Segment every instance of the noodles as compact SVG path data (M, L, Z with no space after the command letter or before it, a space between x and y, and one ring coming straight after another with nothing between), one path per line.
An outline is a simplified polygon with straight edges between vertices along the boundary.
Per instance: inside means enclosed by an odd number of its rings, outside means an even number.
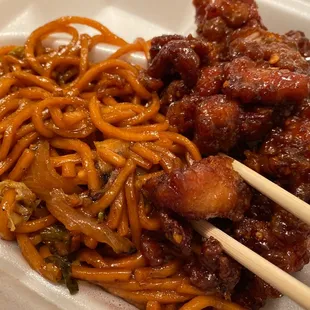
M182 278L170 278L166 279L158 279L152 280L142 285L137 281L131 281L124 283L120 283L114 286L118 288L126 290L131 291L154 290L163 291L169 290L167 291L176 291L181 284L182 284L183 280ZM111 288L114 285L110 285Z
M125 198L124 191L121 191L117 196L111 205L110 210L108 217L107 224L111 229L117 229L120 223L123 211L123 209L125 205Z
M139 220L141 225L143 229L147 229L151 231L155 231L160 230L161 227L161 223L159 218L157 217L149 217L146 213L143 197L141 195L138 207L139 216Z
M63 139L55 138L51 140L51 145L56 148L59 148L67 150L73 150L77 152L81 157L82 163L87 173L88 178L89 188L92 190L98 190L100 187L100 182L99 177L95 168L94 162L93 162L91 150L87 144L83 142L78 140L68 139Z
M35 157L35 153L31 150L29 149L25 149L23 153L21 155L14 168L10 173L8 177L10 179L14 181L19 181L22 177L26 170L29 168Z
M131 228L132 240L135 245L137 249L140 249L140 243L142 230L141 229L141 225L139 219L137 201L134 185L135 183L133 174L131 174L128 178L125 187L125 192L127 204L128 211L129 223Z
M109 137L116 138L128 141L148 141L155 140L159 137L157 132L147 132L147 131L140 133L131 133L125 129L121 129L111 125L103 120L100 114L100 110L98 101L94 96L90 102L89 106L92 120L96 127L104 134Z
M161 310L161 306L159 302L157 301L149 301L148 303L147 301L146 310Z
M50 226L57 222L57 221L53 216L49 215L48 216L35 220L27 222L17 226L15 230L16 233L30 233L35 232Z
M203 309L207 307L215 307L216 309L227 310L236 310L243 309L239 306L222 300L215 297L207 296L201 296L195 298L181 307L181 310L199 310Z
M116 253L125 252L129 252L130 250L131 244L129 240L121 237L114 233L104 224L99 224L95 219L83 216L83 214L76 210L71 207L67 203L65 195L59 190L54 190L51 194L49 199L46 200L47 204L47 208L52 215L59 221L64 224L66 228L70 231L79 231L90 237L91 237L100 242L106 243L111 246Z
M91 205L88 209L92 214L97 214L100 212L104 211L115 199L125 182L128 177L134 170L136 166L135 165L131 159L129 159L126 164L124 168L122 169L110 188L107 191L103 197L96 202Z
M104 268L108 267L127 268L133 270L139 267L145 266L145 262L144 258L140 253L129 256L125 258L115 259L112 260L108 258L104 258L97 252L92 250L86 249L79 251L79 260L85 262L90 265L91 265L96 268Z
M129 280L131 276L131 270L112 268L106 268L102 270L103 269L89 268L85 267L73 266L72 269L72 273L74 277L80 279L89 281L93 281L105 283L124 281L128 281Z
M184 295L171 291L164 291L166 292L158 291L140 291L136 292L132 291L128 291L115 288L111 288L107 285L108 286L102 285L108 290L106 291L110 292L127 300L145 304L150 301L158 301L163 304L172 303L179 303L184 302L192 298L192 296L190 295Z
M59 281L59 274L54 267L53 269L52 266L48 266L38 252L31 242L27 235L23 234L17 234L16 236L18 244L21 250L23 255L33 269L35 270L51 281L55 282Z
M163 266L150 268L151 267L145 267L139 268L135 270L135 277L137 281L141 282L145 281L150 278L167 278L176 274L182 264L181 263L181 262L175 260L168 263L164 265Z
M31 267L46 278L54 282L64 280L71 292L76 291L74 279L86 280L99 285L111 293L121 297L142 309L154 310L165 309L198 309L204 305L210 305L224 309L236 309L223 306L232 304L209 296L191 284L189 279L182 271L185 262L168 253L160 265L152 266L142 249L142 241L145 234L152 233L168 245L162 230L162 223L158 212L145 199L140 188L151 178L184 166L189 161L201 159L198 149L191 141L175 132L169 132L170 124L161 113L161 103L153 84L162 85L161 80L145 81L142 69L118 58L129 52L142 51L149 60L150 43L139 38L132 44L127 43L98 22L85 18L69 16L57 19L35 30L22 47L9 46L0 48L0 178L0 237L6 240L16 240L23 255ZM101 42L117 45L121 47L106 60L93 64L89 59L89 52ZM60 32L71 36L68 44L54 49L45 47L44 40L51 35ZM71 24L81 24L94 28L98 33L93 36L79 33Z

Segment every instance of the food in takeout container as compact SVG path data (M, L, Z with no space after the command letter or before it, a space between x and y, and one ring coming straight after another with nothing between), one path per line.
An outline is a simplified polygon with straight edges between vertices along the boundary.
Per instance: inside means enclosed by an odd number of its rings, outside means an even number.
M184 303L206 293L219 294L216 298L208 296L208 301L226 303L226 309L238 307L223 299L230 299L243 305L262 306L266 297L278 297L278 293L224 254L218 242L212 239L204 240L193 232L185 219L209 219L243 243L288 272L299 271L308 261L308 227L255 191L251 190L233 170L229 159L214 155L222 151L243 161L244 150L247 164L307 201L309 196L307 146L309 142L308 66L307 62L309 43L302 33L292 32L282 36L268 32L261 21L255 3L251 1L193 1L197 9L198 38L182 36L160 36L150 42L140 39L130 45L95 21L74 17L63 18L33 32L23 47L12 47L2 50L3 139L0 150L2 165L2 196L1 233L3 238L9 240L16 238L22 251L32 268L51 281L65 281L72 293L78 289L74 278L86 280L99 285L139 307L152 299L161 304ZM88 49L101 42L121 46L110 59L93 65L88 62ZM74 36L70 44L52 49L39 44L46 35L60 30ZM141 51L150 60L147 72L117 58L131 51ZM70 23L87 24L102 32L100 36L79 35ZM149 308L159 307L156 302L147 304Z

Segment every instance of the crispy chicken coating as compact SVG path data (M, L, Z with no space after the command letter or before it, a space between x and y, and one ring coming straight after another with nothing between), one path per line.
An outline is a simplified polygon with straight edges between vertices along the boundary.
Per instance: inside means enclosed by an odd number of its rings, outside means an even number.
M186 86L182 80L174 80L164 90L161 94L161 111L164 107L165 111L164 110L165 115L170 104L174 103L176 101L181 100L184 96L189 94L190 93L190 89L186 87Z
M286 33L286 37L287 37L291 40L297 44L298 49L302 56L306 57L310 57L310 42L308 38L306 37L304 32L300 31L293 31L293 30Z
M230 61L239 57L246 56L255 61L264 61L273 66L283 69L288 69L293 72L309 74L310 66L304 57L309 57L310 46L309 41L302 32L292 31L285 35L281 35L267 31L261 20L255 0L194 0L194 4L196 8L196 15L197 31L200 36L208 41L212 46L214 53L209 55L209 60L226 61Z
M147 234L143 234L141 238L141 250L140 248L141 253L149 265L153 267L161 266L164 262L165 257L163 249L160 243L154 238L153 238Z
M232 60L236 58L246 56L257 62L265 62L269 65L282 69L287 69L293 72L308 74L310 69L309 64L300 52L300 51L308 49L305 44L299 48L297 44L302 44L297 41L297 38L294 40L285 36L269 32L259 26L255 27L246 27L235 31L231 36L228 43L229 47L229 59Z
M205 155L217 154L219 151L228 152L240 144L263 141L267 135L275 125L281 125L283 121L291 112L291 105L286 106L282 105L279 108L266 106L243 107L236 101L230 100L224 95L217 95L206 97L202 97L194 95L190 96L186 95L180 100L173 103L168 107L167 117L171 126L174 126L181 133L194 140L201 152Z
M192 250L191 247L193 236L193 230L191 226L187 221L183 219L173 212L169 210L162 209L159 213L161 223L161 227L166 237L182 254L186 256L190 255Z
M220 151L229 151L237 143L239 135L239 129L241 109L236 101L230 100L224 95L215 95L210 97L186 96L181 100L174 103L170 106L167 113L167 117L171 125L176 127L180 133L185 134L193 139L203 154L208 155L216 154Z
M248 208L250 203L251 195L249 188L237 173L233 170L231 159L220 156L215 156L196 162L192 165L183 169L176 169L169 174L165 174L159 177L150 179L144 186L144 190L145 194L155 207L166 209L170 209L179 214L187 218L194 219L206 219L214 217L224 217L229 218L235 221L242 219L244 213Z
M273 108L269 107L255 107L252 109L241 112L240 123L240 135L246 142L253 141L258 141L262 139L272 129L273 125Z
M237 29L249 26L250 27L258 26L264 29L257 8L256 2L253 0L194 0L193 2L196 8L196 14L197 32L200 37L205 39L212 47L209 54L209 59L211 63L215 63L219 61L224 61L229 60L228 54L229 50L229 39L232 33Z
M260 103L270 105L274 105L289 101L301 101L308 97L310 88L309 78L307 75L295 73L285 70L281 70L269 68L262 68L253 61L246 57L242 57L234 60L226 66L226 72L227 74L225 83L223 85L223 91L228 97L239 100L244 104Z
M279 210L274 214L271 222L265 222L246 218L242 222L238 223L233 236L239 241L279 267L289 273L300 271L309 261L310 253L307 247L307 234L309 237L309 227L285 211L283 210Z
M208 97L201 101L196 108L195 119L195 135L194 140L203 154L215 154L221 151L227 152L237 143L238 139L240 116L241 111L236 101L230 100L224 95L217 95Z
M196 109L198 104L201 100L201 98L194 96L185 96L179 101L173 102L169 107L166 115L169 122L171 126L176 127L179 132L188 136L192 137L194 128L195 120Z
M195 88L194 91L197 95L202 96L209 96L214 95L219 93L225 80L224 69L224 64L218 64L213 66L203 67L200 72L200 75Z
M151 55L153 56L149 67L147 71L150 76L156 78L162 78L166 75L170 75L179 74L186 85L192 88L196 83L198 78L200 65L207 63L209 51L210 49L207 43L199 39L194 38L190 36L180 39L180 36L163 35L165 36L155 37L152 41Z
M302 105L298 107L298 112L292 117L287 120L284 127L273 129L269 138L265 141L260 149L257 153L250 152L246 152L247 157L246 164L256 171L278 179L280 183L297 196L306 201L310 201L310 154L309 150L310 140L310 103L307 99Z
M258 12L256 2L253 0L194 0L193 2L196 8L197 33L211 41L220 41L233 30L245 26L245 25L254 23L261 24L261 19Z
M277 126L282 126L288 117L293 113L294 105L290 103L276 106L249 106L243 107L240 120L240 139L244 142L250 143L255 141L260 142L264 141L264 140L273 128Z

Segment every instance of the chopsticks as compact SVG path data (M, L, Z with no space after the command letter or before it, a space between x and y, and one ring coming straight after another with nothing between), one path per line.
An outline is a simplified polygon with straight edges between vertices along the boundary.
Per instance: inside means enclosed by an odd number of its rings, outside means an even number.
M235 160L233 160L232 166L237 173L250 185L257 190L288 211L307 224L310 225L310 205L293 195L274 183L243 164ZM310 295L309 298L310 301Z
M256 253L234 239L222 231L206 221L191 221L193 228L200 234L205 237L213 237L221 243L224 251L242 265L279 291L283 294L289 297L305 309L310 309L310 288ZM310 225L310 205L306 203L269 180L241 163L233 159L232 165L234 170L239 173L242 178L250 185L304 222Z
M305 309L310 309L310 288L287 273L274 265L234 239L222 231L206 221L191 221L192 225L198 233L205 237L213 237L220 242L224 251L242 265L275 288L283 294L289 297Z

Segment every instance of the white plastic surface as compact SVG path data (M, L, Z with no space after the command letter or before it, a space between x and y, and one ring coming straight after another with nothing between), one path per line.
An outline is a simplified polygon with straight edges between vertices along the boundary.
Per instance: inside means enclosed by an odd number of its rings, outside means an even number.
M195 31L194 18L194 10L190 0L71 0L0 0L0 44L22 43L27 34L37 27L60 16L69 15L76 15L89 17L100 21L113 31L127 40L132 41L137 37L143 37L147 39L165 33L172 33L187 34ZM103 309L110 310L118 309L129 310L135 308L118 299L104 292L99 288L85 283L81 283L78 295L71 296L63 286L56 286L43 279L31 269L23 259L16 245L0 240L0 310L84 310L88 309L95 310ZM310 1L302 0L258 0L260 11L266 24L271 30L283 33L292 29L302 30L310 37ZM275 301L271 301L266 309L296 310L301 308L288 299L284 298ZM297 275L300 280L310 285L310 265Z

